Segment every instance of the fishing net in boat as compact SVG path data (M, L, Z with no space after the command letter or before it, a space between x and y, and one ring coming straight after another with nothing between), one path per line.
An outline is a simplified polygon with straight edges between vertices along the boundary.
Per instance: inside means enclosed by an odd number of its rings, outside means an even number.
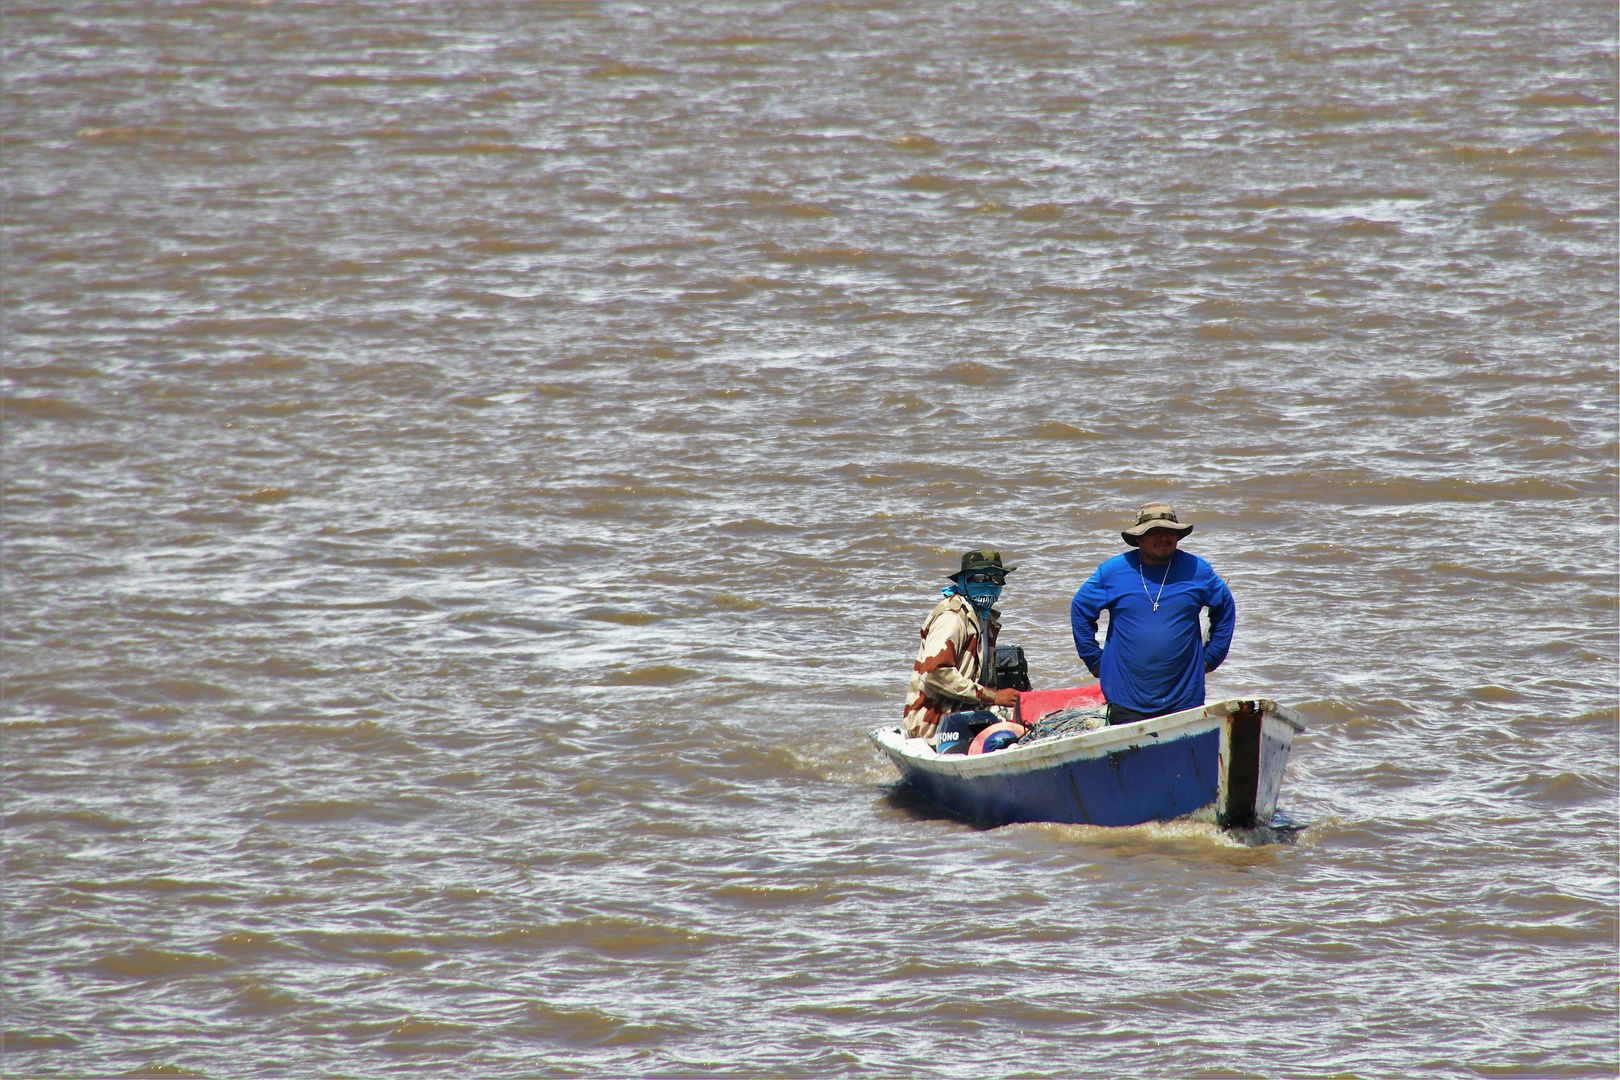
M1045 715L1018 741L1020 745L1058 736L1077 734L1102 728L1107 724L1106 706L1093 706L1062 709Z

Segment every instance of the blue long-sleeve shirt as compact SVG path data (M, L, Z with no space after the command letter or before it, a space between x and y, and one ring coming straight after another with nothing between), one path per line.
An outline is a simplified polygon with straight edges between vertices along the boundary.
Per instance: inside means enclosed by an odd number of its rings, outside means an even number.
M1235 627L1235 602L1227 586L1205 559L1178 549L1167 566L1143 565L1139 551L1130 551L1105 561L1076 594L1071 606L1071 621L1077 654L1091 672L1099 677L1106 700L1152 717L1204 704L1205 676L1225 660ZM1096 643L1097 622L1103 609L1111 613L1104 647ZM1210 639L1204 643L1198 618L1202 607L1209 607Z

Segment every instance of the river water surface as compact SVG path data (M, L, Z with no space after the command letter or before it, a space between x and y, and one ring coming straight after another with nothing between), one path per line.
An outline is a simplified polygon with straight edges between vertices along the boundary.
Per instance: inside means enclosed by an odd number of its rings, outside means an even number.
M1616 8L1606 0L775 2L71 2L5 5L4 752L5 1075L1613 1077L1617 1053ZM962 549L994 544L1019 564L1002 606L1040 687L1078 682L1066 607L1141 502L1171 500L1238 599L1237 638L1210 694L1265 693L1304 715L1281 802L1307 828L1294 844L1253 847L1194 821L1121 829L964 826L909 799L864 733L897 718L921 620Z

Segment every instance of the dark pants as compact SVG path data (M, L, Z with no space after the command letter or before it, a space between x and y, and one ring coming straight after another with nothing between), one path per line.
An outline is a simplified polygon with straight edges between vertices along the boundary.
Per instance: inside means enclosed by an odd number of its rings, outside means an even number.
M1110 702L1107 707L1107 720L1109 726L1114 726L1131 723L1141 720L1151 718L1149 714L1136 711Z

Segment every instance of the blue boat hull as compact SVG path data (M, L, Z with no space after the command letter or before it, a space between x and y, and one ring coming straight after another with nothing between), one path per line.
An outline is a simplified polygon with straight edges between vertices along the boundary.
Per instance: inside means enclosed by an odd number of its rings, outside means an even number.
M1177 740L1167 745L1143 747L1021 774L969 778L953 777L912 768L904 779L929 801L971 821L994 825L1038 821L1113 826L1132 825L1154 820L1168 820L1190 814L1216 801L1218 733L1210 730L1198 736Z
M1160 718L1029 744L985 755L939 755L919 740L907 740L898 729L879 729L870 736L901 770L902 780L931 802L954 816L991 826L1031 821L1120 826L1170 820L1210 808L1222 824L1270 821L1293 733L1302 729L1291 711L1263 699L1219 703Z

